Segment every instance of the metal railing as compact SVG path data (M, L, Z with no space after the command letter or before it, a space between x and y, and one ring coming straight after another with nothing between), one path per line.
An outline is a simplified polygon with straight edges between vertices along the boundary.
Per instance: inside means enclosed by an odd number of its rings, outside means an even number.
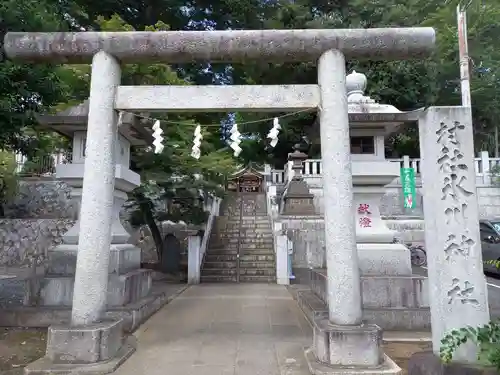
M71 162L71 154L60 152L49 155L43 155L30 158L19 153L15 155L16 165L16 174L22 177L49 176L54 176L56 171L56 166L60 164L66 164Z

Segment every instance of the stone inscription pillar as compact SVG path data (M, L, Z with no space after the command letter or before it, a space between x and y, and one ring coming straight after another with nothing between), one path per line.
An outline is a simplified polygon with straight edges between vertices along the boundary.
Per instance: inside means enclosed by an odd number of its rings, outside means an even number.
M114 108L116 89L120 82L121 70L118 62L114 57L102 51L93 56L90 93L86 152L80 219L80 232L78 253L75 278L71 325L76 326L97 322L102 318L105 311L107 298L108 272L109 257L111 240L111 229L113 212L115 167L115 142L117 142L117 117Z
M464 107L431 107L422 116L419 121L421 156L421 170L424 194L425 224L425 239L428 257L428 269L433 349L435 355L439 355L440 341L449 331L469 325L475 327L489 322L487 287L483 271L479 224L477 196L474 163L471 109ZM476 351L465 347L456 353L454 359L460 362L476 362Z
M361 323L362 318L360 280L356 242L356 234L353 201L353 191L350 148L348 106L346 91L345 58L340 51L331 50L326 52L320 57L318 65L318 81L321 95L320 120L321 154L323 165L325 239L328 276L328 297L329 319L331 323L342 325L356 325Z

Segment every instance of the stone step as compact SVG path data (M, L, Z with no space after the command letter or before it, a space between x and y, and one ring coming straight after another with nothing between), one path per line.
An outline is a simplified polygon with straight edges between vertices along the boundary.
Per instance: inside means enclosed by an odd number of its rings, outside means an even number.
M246 238L258 238L273 239L273 234L271 230L267 230L263 231L261 230L257 231L252 229L253 230L242 230L240 234L240 230L219 231L218 233L214 233L214 238L222 238L226 239L234 238L240 236Z
M270 248L250 248L240 247L239 252L240 256L247 255L275 255L274 250ZM210 247L207 252L207 255L234 255L238 254L238 250L236 246L226 247L222 247Z
M253 268L260 269L275 269L275 265L274 260L270 261L241 261L241 258L240 260L240 268L244 268L249 269Z
M243 283L270 283L275 284L276 282L276 277L274 276L258 276L240 275L240 282Z
M246 220L244 219L240 221L239 219L232 219L224 222L225 225L237 225L239 226L241 222L242 227L243 226L253 227L258 226L266 227L271 225L271 222L268 220Z
M272 233L272 229L270 225L259 224L257 225L243 225L236 224L232 225L228 225L220 226L214 228L214 233L226 233L235 234L235 235L239 234L241 229L241 233L262 232Z
M205 261L203 265L203 269L218 269L237 268L237 260L232 261ZM245 261L240 261L240 268L249 269L270 269L274 270L275 266L274 261L253 262Z
M268 261L274 264L275 258L274 252L273 254L255 255L254 254L250 255L246 254L240 255L240 262L266 262ZM237 258L237 254L213 254L207 253L205 256L205 262L221 262L232 261L236 262Z
M232 244L237 245L238 243L241 245L252 245L253 248L256 244L272 246L274 243L274 239L260 238L261 239L243 238L243 237L239 239L238 238L222 239L213 239L215 240L209 242L209 245L213 245L222 244L220 245ZM246 246L249 247L251 246Z
M205 261L203 265L202 269L228 269L237 268L237 262L236 260L234 261L223 261L217 262L209 261Z
M273 250L271 254L264 254L266 255L252 253L252 254L245 254L240 255L240 261L242 262L251 261L249 262L266 261L272 261L274 264L275 259L275 255Z
M237 274L237 269L235 268L207 268L203 267L201 271L201 276L215 275L226 276L232 276L232 275L236 276Z
M275 276L276 271L274 267L268 268L244 268L240 266L240 277L241 275L252 276Z
M269 221L270 217L266 214L260 214L260 213L252 215L246 214L245 211L241 217L242 220L253 221ZM225 213L221 216L218 216L217 219L218 221L225 220L240 220L240 214L239 209L238 211Z
M268 220L260 220L254 221L246 220L242 220L241 225L244 226L253 227L257 226L262 227L270 227L272 223ZM230 227L240 226L240 221L235 219L230 219L232 220L226 220L220 221L216 223L215 227L220 228L222 228L226 226L232 226Z
M240 275L255 276L275 276L275 268L264 268L260 269L254 268L242 268L240 267L239 271ZM203 267L201 273L203 275L237 275L239 269L235 268L209 268Z
M207 253L205 256L205 260L204 258L205 263L210 262L229 262L233 261L236 262L237 258L237 254L211 254Z
M237 279L235 275L204 275L202 274L200 278L201 283L236 283Z
M241 216L241 221L244 223L261 223L270 224L270 218L267 216L258 217L254 216L243 216L242 218ZM218 217L217 224L222 223L240 223L240 215L235 215L233 216L226 216Z
M240 240L236 239L233 240L229 239L213 239L208 242L209 247L217 247L219 246L223 247L232 246L237 247L238 243L241 246L249 247L250 244L252 248L255 248L255 245L264 245L260 247L265 247L272 248L274 244L274 239L247 239L241 238Z

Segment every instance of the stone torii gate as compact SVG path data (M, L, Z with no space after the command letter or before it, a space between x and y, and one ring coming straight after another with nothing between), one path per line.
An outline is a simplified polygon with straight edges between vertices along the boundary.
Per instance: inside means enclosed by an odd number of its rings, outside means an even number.
M323 161L325 233L328 270L336 270L328 280L329 318L316 324L313 349L307 355L313 373L352 374L358 369L365 374L398 373L399 368L381 353L381 330L376 325L362 325L362 306L355 231L347 101L345 83L345 58L395 60L428 57L436 42L433 28L317 30L274 30L142 32L8 33L5 38L5 51L9 58L22 61L64 63L92 63L86 156L80 220L80 235L71 322L68 326L49 329L47 356L35 369L49 373L62 368L80 371L85 364L101 365L102 372L113 371L134 349L130 342L123 344L119 321L103 321L106 301L115 162L113 149L117 134L117 110L142 111L287 111L318 107L320 115L321 152ZM318 85L256 86L120 86L121 64L143 62L187 63L201 61L244 63L251 59L270 62L290 62L313 61L318 63Z

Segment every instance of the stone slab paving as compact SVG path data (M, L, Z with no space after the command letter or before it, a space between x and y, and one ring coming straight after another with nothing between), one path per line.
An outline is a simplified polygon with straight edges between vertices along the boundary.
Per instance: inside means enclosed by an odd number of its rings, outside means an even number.
M177 375L310 375L304 356L304 348L312 344L312 330L299 308L285 287L273 284L203 284L191 287L148 320L136 333L138 341L138 348L135 354L116 371L116 375L164 374Z

